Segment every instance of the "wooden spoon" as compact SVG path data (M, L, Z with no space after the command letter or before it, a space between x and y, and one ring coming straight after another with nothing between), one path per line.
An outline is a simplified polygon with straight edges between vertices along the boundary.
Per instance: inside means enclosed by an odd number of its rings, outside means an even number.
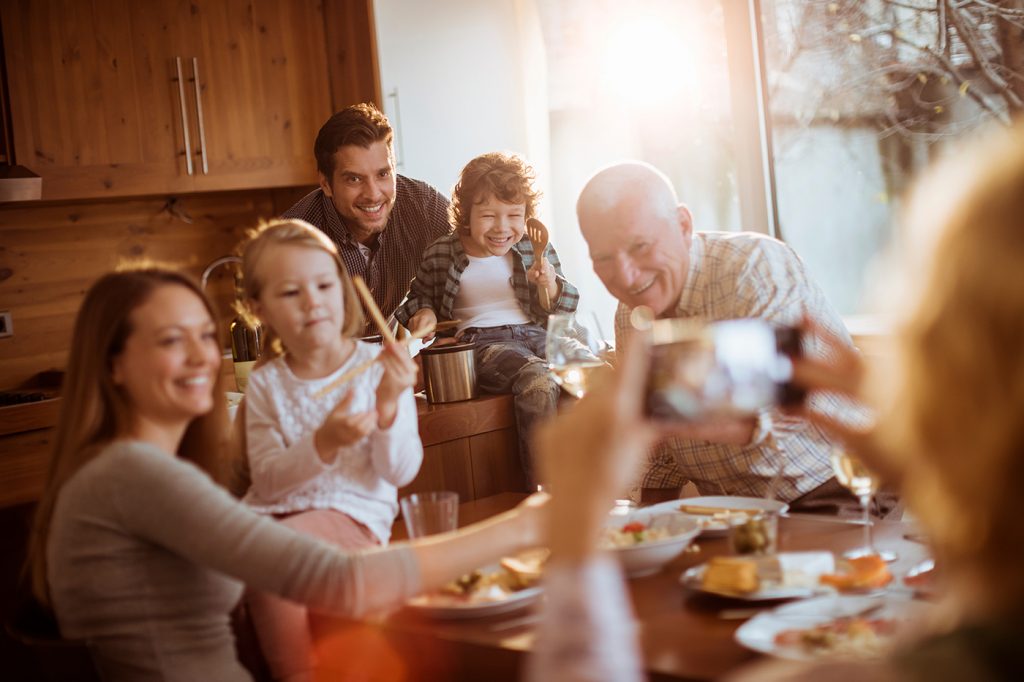
M531 218L527 220L525 232L532 244L535 259L542 259L549 240L549 233L547 228L542 222L535 218ZM542 287L538 286L538 290L542 306L549 312L551 307L550 298L547 289Z

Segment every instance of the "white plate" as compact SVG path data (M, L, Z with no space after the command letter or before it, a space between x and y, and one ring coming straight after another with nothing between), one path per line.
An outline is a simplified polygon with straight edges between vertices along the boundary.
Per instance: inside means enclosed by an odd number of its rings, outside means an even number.
M511 593L507 598L499 601L465 602L455 597L447 598L442 594L421 595L410 600L407 604L408 608L429 617L441 619L471 619L503 614L526 608L539 600L543 593L543 588L536 586Z
M690 518L701 520L703 527L702 536L725 536L728 531L728 525L725 521L715 520L711 516L703 515L687 514L681 511L682 506L696 506L729 509L757 511L771 511L781 514L790 509L788 504L777 500L762 498L735 496L703 496L673 500L642 508L646 511L674 511Z
M828 552L796 552L794 553L779 553L776 557L795 584L787 584L780 582L764 584L757 592L745 593L721 592L704 589L702 581L706 563L687 569L680 577L680 582L689 589L719 596L746 601L766 601L805 598L834 591L831 588L818 584L817 579L823 573L836 571L833 557Z
M735 633L736 641L749 649L777 657L793 660L815 660L829 657L826 653L811 653L797 647L781 647L775 643L775 636L786 630L808 628L824 624L839 618L857 615L875 604L882 604L881 608L865 616L869 618L885 618L909 621L924 617L930 606L926 604L893 594L888 594L882 597L856 596L831 596L815 598L784 605L765 613L759 614L742 625Z

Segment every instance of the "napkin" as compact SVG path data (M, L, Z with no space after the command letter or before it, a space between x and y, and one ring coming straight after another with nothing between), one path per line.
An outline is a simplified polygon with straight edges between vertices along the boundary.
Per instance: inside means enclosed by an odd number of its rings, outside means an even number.
M776 586L811 588L817 586L821 575L835 572L835 559L833 554L827 551L809 551L807 552L785 552L756 558L758 576L761 582Z

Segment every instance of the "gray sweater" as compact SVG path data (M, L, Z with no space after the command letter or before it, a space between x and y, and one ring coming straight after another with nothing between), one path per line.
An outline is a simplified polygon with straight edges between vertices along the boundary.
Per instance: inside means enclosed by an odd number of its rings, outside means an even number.
M408 546L346 554L319 540L298 534L240 504L192 464L146 443L121 441L108 446L64 485L55 507L48 543L48 582L63 636L86 640L103 678L109 680L250 680L249 675L237 661L228 617L246 584L308 604L314 609L353 617L402 602L419 591L421 582L414 557Z

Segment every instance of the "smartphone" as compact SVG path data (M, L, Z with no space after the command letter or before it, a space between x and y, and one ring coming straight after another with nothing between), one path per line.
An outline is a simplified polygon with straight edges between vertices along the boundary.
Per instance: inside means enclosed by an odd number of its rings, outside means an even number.
M802 402L805 392L792 384L792 359L801 354L801 334L799 328L774 326L761 319L738 319L707 323L690 319L667 319L650 322L652 355L645 397L645 413L654 420L697 421L721 417L749 417L775 405L792 406Z

